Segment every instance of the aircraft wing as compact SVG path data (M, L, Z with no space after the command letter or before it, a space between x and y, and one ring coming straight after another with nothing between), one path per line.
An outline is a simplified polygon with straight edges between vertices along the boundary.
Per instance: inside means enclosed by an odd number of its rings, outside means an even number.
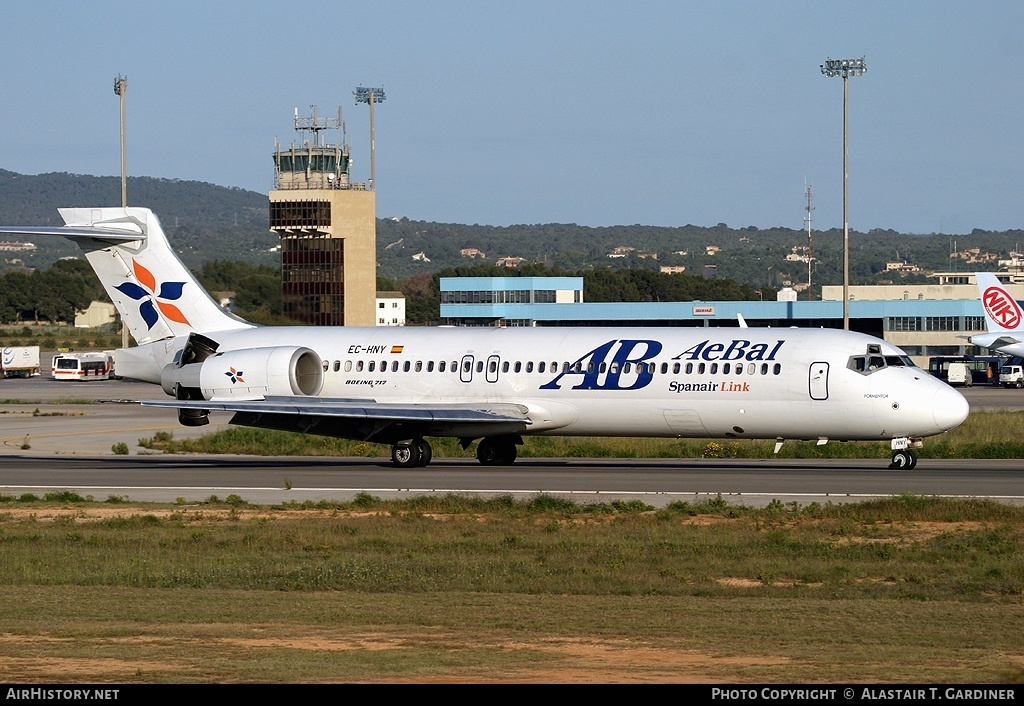
M404 422L485 423L529 422L525 406L509 403L475 404L380 403L367 399L335 399L297 396L293 397L268 397L262 400L216 400L212 401L166 400L140 401L143 406L183 409L195 409L281 415L295 415Z
M962 337L974 344L983 347L994 349L1020 344L1022 341L1021 337L1004 334L995 335L993 332L972 335Z

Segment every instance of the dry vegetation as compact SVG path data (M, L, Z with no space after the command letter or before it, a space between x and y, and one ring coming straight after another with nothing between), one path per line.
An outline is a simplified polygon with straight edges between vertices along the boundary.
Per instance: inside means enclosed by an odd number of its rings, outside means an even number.
M383 502L366 495L347 505L250 507L239 497L192 507L92 502L66 494L43 501L26 498L0 503L0 679L7 682L601 682L1018 682L1024 675L1024 569L1019 560L1024 510L993 503L905 497L859 505L736 507L717 500L656 510L633 503L583 507L541 495L527 503L449 497Z

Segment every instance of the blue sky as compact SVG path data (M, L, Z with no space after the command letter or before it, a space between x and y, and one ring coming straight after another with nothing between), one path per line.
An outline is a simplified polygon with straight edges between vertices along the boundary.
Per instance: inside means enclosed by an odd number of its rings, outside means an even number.
M866 57L867 74L850 80L850 224L853 229L889 228L921 234L1024 228L1024 149L1019 116L1024 98L1024 2L754 2L454 1L302 2L39 2L0 5L5 37L0 86L0 168L31 174L55 171L119 175L118 102L111 86L119 73L128 75L128 168L131 175L189 179L267 192L271 186L274 139L291 142L293 109L333 116L341 105L360 181L369 177L368 107L353 102L356 85L383 86L388 99L376 109L378 216L482 224L572 222L595 226L627 224L803 227L805 183L813 185L815 229L842 227L842 79L821 76L824 59Z

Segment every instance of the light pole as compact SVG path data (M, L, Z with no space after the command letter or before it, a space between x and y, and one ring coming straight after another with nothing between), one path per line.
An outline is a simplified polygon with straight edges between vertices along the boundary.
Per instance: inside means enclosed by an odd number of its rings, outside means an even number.
M353 94L357 104L364 103L368 103L370 108L370 164L371 168L370 179L370 186L371 190L375 190L375 147L374 124L374 106L376 102L381 102L385 100L386 96L382 87L376 88L357 87Z
M843 106L843 210L844 232L844 268L843 299L844 329L849 331L849 235L848 212L848 77L853 76L859 76L866 71L865 56L858 59L851 59L833 60L829 58L820 68L823 75L830 77L841 76L843 80L844 91Z
M120 126L121 148L121 193L122 207L127 207L126 170L126 102L127 76L122 77L119 73L117 77L114 81L114 91L116 95L120 97Z
M122 208L127 208L126 161L126 102L127 76L122 77L119 73L113 84L114 92L120 99L120 138L121 176L121 202ZM122 348L128 348L128 329L127 324L122 317L121 326Z

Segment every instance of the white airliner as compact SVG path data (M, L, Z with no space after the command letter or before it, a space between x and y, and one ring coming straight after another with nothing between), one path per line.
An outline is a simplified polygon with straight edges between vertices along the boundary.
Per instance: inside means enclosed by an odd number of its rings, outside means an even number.
M1019 305L993 273L979 272L975 276L988 328L985 333L975 334L967 337L970 342L977 346L991 349L1001 354L1013 356L1024 356L1024 313Z
M478 438L477 457L484 465L511 464L524 435L685 437L776 440L776 452L785 439L890 441L893 468L914 468L922 438L954 428L968 417L968 403L960 393L916 367L900 349L868 335L831 329L761 328L581 328L259 327L227 313L211 299L171 250L156 216L145 208L61 208L65 227L0 227L0 232L28 235L44 233L66 236L80 245L139 346L115 352L117 374L158 384L174 399L142 403L178 409L181 424L207 424L210 411L233 411L231 423L391 444L393 462L400 467L424 466L431 460L431 448L425 437L457 437L465 448Z

